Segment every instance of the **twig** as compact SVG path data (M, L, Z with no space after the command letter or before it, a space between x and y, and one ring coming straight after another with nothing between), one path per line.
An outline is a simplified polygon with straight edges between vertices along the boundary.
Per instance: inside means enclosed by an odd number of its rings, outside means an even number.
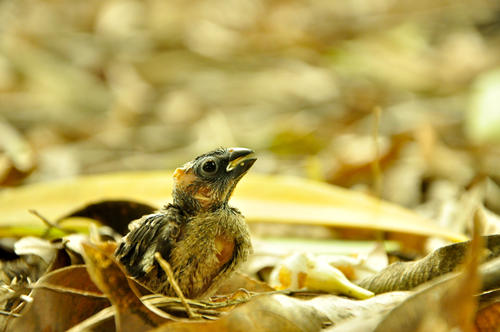
M371 165L372 166L373 188L374 193L376 197L380 199L382 195L382 173L380 163L381 156L380 155L379 132L381 113L382 109L378 106L376 106L373 111L374 118L372 131L375 153L375 157ZM384 237L384 231L376 231L376 237L379 242L383 241Z
M65 233L70 233L72 232L67 229L63 228L56 224L52 222L43 216L37 211L33 209L29 209L28 212L29 212L37 217L48 227L44 234L43 234L42 238L44 238L50 231L53 228L57 229Z
M19 317L22 315L14 313L1 310L0 311L0 315L10 316L15 317Z
M380 164L380 152L379 139L378 141L379 136L379 132L381 112L381 108L378 106L374 108L374 115L373 130L372 132L375 151L375 158L372 164L373 185L373 189L376 195L379 199L381 197L382 189L382 174Z
M177 295L180 299L182 303L185 308L189 318L196 318L196 316L192 311L175 279L170 264L165 260L163 258L159 252L157 252L153 255L161 267L167 275L169 281Z

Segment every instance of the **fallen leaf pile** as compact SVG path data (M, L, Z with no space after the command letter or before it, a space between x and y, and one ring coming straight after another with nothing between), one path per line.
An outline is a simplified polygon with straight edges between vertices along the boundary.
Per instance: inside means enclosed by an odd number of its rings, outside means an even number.
M469 241L442 246L421 259L408 262L383 263L379 256L386 253L381 246L362 258L322 252L328 248L315 247L316 254L306 253L299 248L269 260L262 259L257 268L248 264L246 269L253 277L237 273L220 288L215 297L203 300L182 299L154 294L129 277L113 256L119 234L124 228L116 223L154 208L131 201L117 200L86 204L83 208L62 214L58 222L39 221L41 228L56 228L67 235L52 240L35 237L25 237L14 243L13 249L19 258L3 262L2 304L4 313L1 322L4 329L32 331L39 330L67 330L76 331L99 330L135 331L139 330L194 331L202 328L209 331L279 330L296 331L318 331L325 329L336 331L406 331L414 327L425 330L431 327L444 331L457 327L467 330L475 323L481 332L496 321L496 308L499 299L495 292L500 286L500 236L474 237L472 249ZM70 221L83 216L91 233L75 233ZM339 195L334 191L319 192L322 186L314 187L311 182L309 190L325 200ZM381 202L381 209L387 204L387 209L378 217L391 219L390 213L410 213L403 210L391 210L391 204ZM288 191L288 195L281 196L284 204L300 196L301 192ZM264 238L257 241L256 254L267 245ZM237 194L236 201L242 201L252 193L243 191ZM267 277L259 273L267 266L274 267ZM26 195L26 187L24 193L13 190L10 195ZM481 220L485 219L484 213L478 210L477 214ZM38 211L32 218L44 217ZM373 259L377 264L371 268L369 262ZM361 203L364 196L358 196ZM460 305L450 306L458 301Z

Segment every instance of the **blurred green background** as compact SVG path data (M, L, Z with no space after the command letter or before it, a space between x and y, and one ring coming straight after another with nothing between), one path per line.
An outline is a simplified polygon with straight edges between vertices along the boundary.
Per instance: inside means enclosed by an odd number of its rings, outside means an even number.
M246 146L259 153L258 172L296 175L375 193L373 163L379 158L382 173L380 194L387 199L413 208L437 197L455 196L483 175L489 178L492 193L488 206L499 212L500 142L500 9L499 1L445 0L271 1L212 1L0 0L0 185L9 186L100 172L175 168L198 154L219 146ZM378 145L373 139L378 131Z

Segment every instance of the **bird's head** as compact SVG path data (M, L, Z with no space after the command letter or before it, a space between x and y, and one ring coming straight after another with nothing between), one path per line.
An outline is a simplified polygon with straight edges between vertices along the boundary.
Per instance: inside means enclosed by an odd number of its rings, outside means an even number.
M188 212L193 213L199 211L213 211L226 205L235 187L238 182L254 163L256 159L252 150L244 148L220 148L197 157L176 170L173 175L174 179L173 198L174 204L178 205Z

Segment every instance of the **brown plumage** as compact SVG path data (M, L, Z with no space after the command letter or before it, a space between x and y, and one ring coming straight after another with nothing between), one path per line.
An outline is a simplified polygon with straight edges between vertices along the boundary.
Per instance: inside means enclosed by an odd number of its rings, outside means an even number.
M253 164L256 160L252 150L241 148L230 148L216 150L200 156L175 171L174 176L173 202L168 204L157 213L145 216L129 225L130 231L121 241L114 255L125 267L130 275L153 291L171 296L175 294L165 274L154 259L154 253L158 252L170 263L176 280L185 296L191 298L201 298L211 295L224 280L236 269L238 265L246 260L251 250L250 235L242 214L236 209L228 205L228 201L237 183Z

